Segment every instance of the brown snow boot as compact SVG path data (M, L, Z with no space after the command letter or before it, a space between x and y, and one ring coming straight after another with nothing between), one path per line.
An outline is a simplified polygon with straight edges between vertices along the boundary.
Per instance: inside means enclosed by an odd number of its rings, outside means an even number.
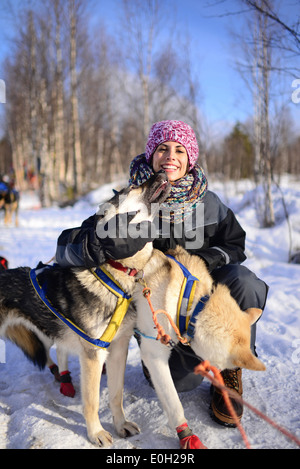
M212 386L212 402L211 400L212 417L216 422L222 425L230 427L237 427L227 407L220 389L216 387ZM230 389L235 390L241 397L243 392L242 385L242 370L239 368L231 370L226 369L221 372L224 382L225 386ZM243 404L232 398L231 397L231 402L238 418L241 419L243 412Z

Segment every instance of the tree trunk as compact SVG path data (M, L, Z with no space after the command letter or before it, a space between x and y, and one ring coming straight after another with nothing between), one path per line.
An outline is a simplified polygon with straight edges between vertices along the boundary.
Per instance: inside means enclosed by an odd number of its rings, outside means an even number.
M60 0L55 0L55 6L54 4L56 23L55 38L56 62L55 83L56 81L55 94L56 114L54 118L55 152L55 174L57 197L61 195L62 188L65 183L66 170L65 165L64 129L64 118L63 81L62 58L61 35L61 15L59 10L60 6Z
M257 203L258 216L262 218L262 222L263 226L273 226L275 222L274 211L271 190L271 148L270 133L269 104L270 82L269 78L271 67L271 52L267 16L260 12L255 12L256 18L253 35L253 60L254 62L252 71L253 89L254 115L254 147L255 151L254 178L257 185L260 183L263 189L263 200Z
M261 122L262 126L262 148L263 178L263 182L265 201L264 226L268 227L274 225L275 221L271 190L271 149L270 132L269 109L269 89L270 91L269 77L271 62L270 54L271 54L269 39L267 35L267 18L265 15L261 18L262 28L262 73L263 95L262 118Z
M71 89L71 115L72 137L72 149L74 169L74 188L75 194L80 194L82 191L82 185L83 181L82 174L82 161L80 135L79 114L78 108L77 85L77 73L76 68L77 46L76 35L77 19L75 9L75 0L69 0L70 12L70 67Z

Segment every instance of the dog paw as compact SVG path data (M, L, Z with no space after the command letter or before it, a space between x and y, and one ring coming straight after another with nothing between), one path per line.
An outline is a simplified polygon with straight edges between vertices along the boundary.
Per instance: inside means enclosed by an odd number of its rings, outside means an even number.
M140 429L139 428L134 422L124 421L122 425L120 425L116 426L116 429L119 436L123 438L126 438L140 433Z
M60 388L60 392L64 395L68 397L74 397L76 392L74 387L73 386L72 382L68 383L61 383Z
M72 374L67 370L60 373L60 379L61 383L60 388L60 392L64 395L68 397L74 397L76 392L73 386L72 381L70 374Z
M176 427L177 432L180 442L180 448L183 449L207 449L207 448L200 440L197 436L193 434L192 430L188 427L187 423L186 422Z
M180 440L180 448L183 449L207 449L207 448L200 440L196 435L192 435L190 436L189 436Z
M107 447L111 446L113 442L113 438L111 434L108 432L104 430L102 430L95 434L89 434L88 437L91 442L92 443L97 446L102 447Z

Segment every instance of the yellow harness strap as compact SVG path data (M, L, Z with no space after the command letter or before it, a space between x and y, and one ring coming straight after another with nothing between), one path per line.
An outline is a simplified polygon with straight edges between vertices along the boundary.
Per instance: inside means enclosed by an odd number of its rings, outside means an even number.
M130 304L133 298L124 292L119 284L104 267L100 267L94 271L91 271L96 278L109 290L118 297L116 308L110 321L106 329L99 340L109 343L112 341L122 322Z

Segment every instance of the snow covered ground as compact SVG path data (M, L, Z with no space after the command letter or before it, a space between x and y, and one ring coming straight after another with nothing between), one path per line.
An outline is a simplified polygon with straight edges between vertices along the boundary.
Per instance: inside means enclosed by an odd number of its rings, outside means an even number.
M241 224L247 232L247 265L271 287L266 308L257 328L257 349L260 359L267 365L267 372L243 371L244 399L294 434L300 437L299 409L300 405L299 389L300 385L300 265L287 263L290 238L280 193L275 186L273 193L277 224L274 228L261 229L256 219L253 194L253 184L249 181L243 181L238 184L229 183L225 185L215 182L210 185L235 212ZM91 449L95 447L87 441L84 419L82 415L79 382L79 366L77 357L71 357L69 366L77 393L74 399L61 395L57 384L48 370L41 372L25 359L20 350L9 342L0 341L0 449ZM2 214L0 220L0 254L8 258L11 269L25 264L33 268L41 260L46 263L54 255L57 237L63 229L81 224L82 220L94 213L99 203L112 195L111 189L117 185L113 184L95 190L73 207L61 209L57 207L41 209L35 194L21 194L20 227L4 227ZM115 436L112 450L127 449L178 450L178 438L168 426L155 393L145 381L140 364L139 352L136 342L131 340L125 379L124 406L127 418L136 422L142 430L139 435L123 440L116 435L108 406L108 395L105 375L102 380L100 411L101 423ZM180 395L189 424L193 431L209 449L238 449L246 447L238 430L223 428L214 423L209 416L210 384L206 380L195 390ZM246 408L242 422L252 447L256 449L287 449L298 448L294 443ZM293 248L300 248L300 183L284 177L281 183L291 224ZM52 353L55 361L55 349Z

